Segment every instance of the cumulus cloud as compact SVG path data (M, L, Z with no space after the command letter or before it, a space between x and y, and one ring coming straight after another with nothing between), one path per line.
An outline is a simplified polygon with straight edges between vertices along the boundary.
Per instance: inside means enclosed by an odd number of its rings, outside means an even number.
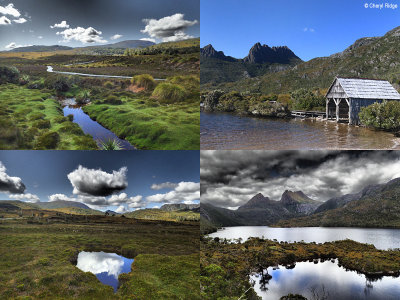
M126 208L126 207L122 205L118 207L115 211L116 212L122 214L128 212L129 212Z
M85 44L88 43L106 43L107 41L108 40L104 40L102 36L102 32L97 30L92 27L85 28L81 27L78 27L74 28L69 28L63 31L55 33L58 35L61 35L63 38L63 42L69 42L73 40L81 42Z
M10 19L6 18L8 17L2 16L0 18L0 25L10 25L11 23Z
M55 194L48 196L49 202L60 201L75 201L75 198L69 197L64 194Z
M9 176L6 172L7 170L3 163L0 160L0 192L4 192L12 194L20 194L24 193L26 187L23 183L21 178Z
M29 202L35 203L40 202L40 200L38 196L30 193L25 193L27 194L11 194L8 196L12 199Z
M120 170L109 173L105 172L100 169L97 170L93 169L88 169L80 165L77 169L67 175L73 187L73 193L87 196L102 197L109 196L115 193L125 189L128 185L126 172L129 170L125 167L122 167Z
M164 182L166 183L156 184L152 184L151 189L155 190L168 189L173 189L178 186L178 184L169 182Z
M123 258L114 253L94 252L79 252L77 262L77 267L81 270L85 272L90 272L94 274L107 273L107 275L115 277L117 279L119 274L122 272L122 268L124 264Z
M123 35L117 34L114 35L109 38L112 40L121 39L119 38L123 37Z
M179 13L169 16L159 19L143 19L143 22L146 24L145 29L141 30L142 33L146 33L152 38L157 39L161 39L163 42L185 40L183 39L193 38L193 36L187 35L185 32L186 29L198 23L197 20L190 21L184 19L184 14Z
M13 3L11 3L4 7L2 6L0 6L0 14L6 15L10 15L14 17L20 17L21 14L18 9L15 8Z
M268 151L254 151L250 152L234 151L201 151L201 200L223 207L237 207L247 202L251 197L260 192L274 200L279 200L285 190L295 191L300 190L313 199L320 201L325 201L331 198L351 193L355 193L370 185L383 183L400 176L400 154L396 152L376 151L360 151L338 152L312 151L303 152L299 151L280 152Z
M26 23L28 21L24 18L21 18L13 20L13 22L20 24Z
M53 29L56 28L68 28L71 26L69 25L68 25L66 21L62 21L61 23L57 24L57 23L49 27Z
M181 182L176 184L173 190L166 193L161 193L153 195L146 197L146 201L153 203L159 203L163 202L170 203L183 203L181 202L189 203L193 203L193 201L200 200L200 183L190 182Z

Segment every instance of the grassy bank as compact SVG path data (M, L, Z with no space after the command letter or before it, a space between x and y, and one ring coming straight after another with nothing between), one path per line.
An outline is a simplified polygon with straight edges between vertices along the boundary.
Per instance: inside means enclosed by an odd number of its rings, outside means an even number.
M0 298L48 299L63 296L63 299L161 299L199 299L199 285L198 226L172 223L140 222L118 218L123 223L49 224L21 224L22 221L4 221L0 226L0 272ZM104 285L98 281L94 274L81 272L75 265L78 251L100 251L117 253L129 258L135 258L131 273L120 276L121 286L115 295L111 287ZM116 220L104 217L97 220Z
M398 275L400 270L400 250L377 250L373 245L368 245L348 240L320 244L310 243L281 243L252 237L243 243L231 243L218 239L203 239L201 243L201 257L200 261L202 294L203 299L238 299L250 286L248 275L254 271L277 265L291 265L296 262L320 259L338 258L339 264L348 269L357 271L369 276ZM258 299L254 292L251 288L246 294L247 299Z
M23 86L11 84L0 85L0 149L69 149L73 150L86 149L98 149L91 136L85 135L79 126L63 115L62 109L59 103L52 96L50 91L29 89Z
M140 149L165 150L173 150L177 149L194 150L199 149L200 145L199 137L200 127L200 116L198 103L192 101L167 104L162 104L146 95L137 95L128 92L124 92L116 95L121 102L117 104L103 103L95 103L84 107L83 110L92 118L119 136L128 140L131 144Z

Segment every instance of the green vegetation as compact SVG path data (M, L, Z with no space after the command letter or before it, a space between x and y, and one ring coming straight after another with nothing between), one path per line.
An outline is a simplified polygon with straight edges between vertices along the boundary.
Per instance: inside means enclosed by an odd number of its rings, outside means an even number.
M78 125L72 122L67 118L63 116L61 107L57 100L53 99L49 91L30 89L12 84L2 84L0 88L0 149L70 149L74 150L81 149L97 149L97 145L93 140L91 136L85 135Z
M133 94L129 92L114 93L113 95L116 99L115 105L106 101L102 101L103 94L93 95L92 100L92 104L83 107L83 110L93 119L112 131L118 136L126 139L138 149L157 149L161 150L190 149L194 150L200 148L199 134L200 130L200 116L199 112L198 99L192 98L186 101L177 103L164 104L152 99L146 94Z
M377 102L367 107L362 107L359 115L361 123L367 126L377 129L391 131L400 131L400 102L396 101L384 101L381 103Z
M97 149L97 145L90 136L84 135L79 126L62 116L61 107L54 98L76 98L77 105L85 105L84 110L89 116L120 137L128 139L131 144L140 149L163 149L186 150L199 149L200 120L199 101L199 39L167 43L153 46L141 53L126 56L121 54L121 49L100 49L88 47L83 49L68 49L56 51L49 49L45 52L14 52L0 53L0 63L6 67L0 67L0 116L8 116L0 119L0 149ZM48 65L53 66L57 71L128 76L133 77L132 81L121 79L87 78L78 76L64 76L46 72ZM165 78L166 82L159 84L153 78ZM102 55L93 55L97 51L101 51ZM153 49L155 53L144 53ZM35 107L30 103L35 99ZM9 83L20 84L15 87ZM44 113L42 117L36 113ZM22 119L27 116L28 120Z
M109 140L101 141L100 140L101 149L104 150L123 150L123 148L119 140L113 139L107 139Z
M143 74L141 75L137 75L132 78L132 84L136 85L137 87L142 88L146 91L150 91L153 90L156 84L155 80L154 79L151 75L147 74Z
M56 298L75 299L200 299L199 284L199 243L198 224L181 224L164 222L140 221L119 217L65 215L67 223L64 223L64 215L56 216L54 211L50 224L46 222L47 216L8 221L0 219L0 272L0 299L52 299ZM120 275L120 287L115 294L113 288L101 283L94 274L83 272L76 267L77 254L81 251L101 251L114 253L135 259L130 273Z
M303 88L293 92L290 94L293 102L294 103L293 108L297 109L298 110L308 110L306 111L317 110L324 111L325 109L326 100L325 99L325 95L320 92L318 88L315 92Z
M298 262L317 259L323 259L338 258L339 264L346 268L370 275L380 276L397 274L400 269L400 250L390 250L386 251L378 250L372 245L363 244L348 240L320 244L294 243L278 242L256 238L250 238L243 243L231 243L225 240L202 238L200 263L201 273L201 295L203 299L236 300L246 292L246 299L258 299L249 282L249 276L251 272L258 272L271 266L280 265L292 265Z
M158 209L141 209L129 213L123 214L127 217L130 218L148 220L153 220L172 221L176 222L193 221L200 221L200 214L195 212L189 211L165 211Z

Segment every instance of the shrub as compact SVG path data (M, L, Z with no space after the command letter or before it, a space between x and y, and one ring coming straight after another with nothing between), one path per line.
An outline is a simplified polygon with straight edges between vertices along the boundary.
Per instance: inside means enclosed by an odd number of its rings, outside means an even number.
M82 135L84 134L82 130L78 124L69 122L65 124L59 129L59 132L64 132L73 134L78 135Z
M54 120L56 123L63 123L68 121L68 118L66 117L61 116L57 116Z
M33 127L35 127L41 129L50 128L51 126L51 124L49 120L39 120L33 123Z
M0 66L0 84L9 83L18 83L20 74L19 70L15 67Z
M68 120L72 122L74 119L74 115L72 114L68 114L70 115L67 115Z
M48 77L45 81L45 86L50 89L54 89L58 92L66 92L70 89L70 85L67 78L63 76L58 76L54 77Z
M384 101L381 103L377 102L373 104L366 107L362 107L359 116L361 123L367 126L370 126L379 129L392 131L396 131L400 130L400 102L396 101Z
M22 75L19 80L19 84L21 85L25 85L29 83L30 79L30 77L29 76L25 74L26 75Z
M47 132L39 137L37 140L37 148L40 149L55 149L57 146L60 140L60 137L58 133L54 132Z
M120 142L121 141L119 141L115 139L107 139L109 140L101 141L100 142L100 146L102 150L123 150L123 148Z
M79 104L83 104L87 103L91 94L89 90L84 90L80 92L76 97L76 103Z
M311 91L303 88L293 92L290 94L291 98L294 103L294 107L295 109L304 110L310 110L314 108L320 107L324 107L325 105L325 98L321 95L316 95Z
M141 75L137 75L132 78L132 84L133 84L140 88L144 88L147 91L153 90L156 84L155 80L154 79L151 75L147 74L143 74Z
M114 86L114 84L110 81L108 81L104 83L104 87L108 89L112 89Z
M184 88L182 86L174 84L168 83L160 83L155 89L151 95L159 100L166 102L181 102L185 100L186 96L186 92Z
M34 112L36 113L32 113L29 117L30 120L32 121L36 120L40 120L44 119L46 115L40 112Z

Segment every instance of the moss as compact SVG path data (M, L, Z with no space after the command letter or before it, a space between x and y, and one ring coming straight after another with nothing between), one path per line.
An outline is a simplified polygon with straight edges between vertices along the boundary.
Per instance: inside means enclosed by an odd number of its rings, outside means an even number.
M44 129L48 128L47 129L51 127L51 125L50 120L37 120L39 121L35 121L32 126L40 129Z
M58 144L60 141L60 137L58 133L56 132L47 132L39 136L39 137L37 141L37 148L40 149L53 149L57 148Z

